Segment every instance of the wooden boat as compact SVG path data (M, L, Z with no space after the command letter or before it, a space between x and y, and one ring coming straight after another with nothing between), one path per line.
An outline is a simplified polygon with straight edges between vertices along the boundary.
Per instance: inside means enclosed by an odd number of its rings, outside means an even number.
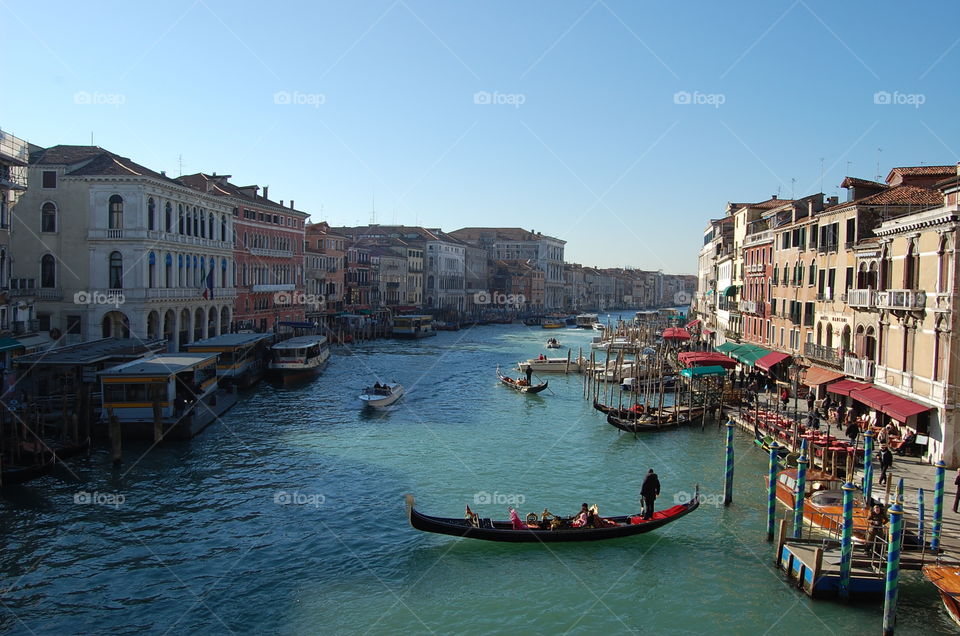
M515 380L508 376L503 376L498 367L497 371L497 375L501 383L517 391L524 393L538 393L547 388L548 384L546 381L537 385L528 385L524 379Z
M549 349L558 349L562 347L559 341L555 338L549 338L546 343L546 347Z
M924 565L922 570L925 577L936 586L940 593L943 604L953 621L960 627L960 568L953 566L931 565Z
M803 517L812 525L834 535L839 535L842 527L843 501L842 480L823 471L811 469L807 470ZM797 472L797 468L788 468L777 473L776 498L789 509L794 510ZM865 505L862 491L858 489L854 494L853 520L854 524L854 539L858 541L866 540L869 525L868 520L869 510Z
M479 525L475 526L466 519L429 516L415 510L414 496L406 495L408 519L413 528L426 532L491 541L544 543L550 542L593 541L620 538L644 533L654 530L685 516L699 507L699 488L690 502L678 504L661 511L655 511L651 519L642 521L640 514L610 517L604 517L617 524L600 528L569 528L547 529L531 528L514 530L511 521L497 521L487 518L479 519Z
M394 382L390 383L377 384L365 388L359 398L362 402L364 406L375 408L382 408L392 404L401 398L404 394L404 387L398 383Z
M631 419L643 414L646 410L643 405L634 405L626 408L610 406L594 401L593 404L594 409L606 415L614 415L620 418Z
M620 417L612 413L607 415L607 422L616 428L623 431L632 433L653 432L676 428L685 423L677 420L672 414L657 415L656 413L642 414L638 416Z
M552 319L544 319L542 323L541 322L541 327L545 329L560 329L566 327L566 323L563 321L559 321Z

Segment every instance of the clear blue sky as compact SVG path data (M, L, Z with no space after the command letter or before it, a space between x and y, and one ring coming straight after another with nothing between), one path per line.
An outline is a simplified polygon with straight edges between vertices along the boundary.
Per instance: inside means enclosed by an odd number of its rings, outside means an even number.
M176 0L160 3L102 2L1 2L3 87L0 91L0 128L42 145L94 143L167 173L206 171L233 174L235 183L269 185L272 199L295 199L297 207L333 224L367 223L375 200L376 220L454 229L468 225L523 226L567 240L567 261L692 273L707 219L722 215L727 200L747 201L819 192L834 194L846 173L871 179L897 165L948 164L959 161L960 2L849 2L819 1L689 2L603 1L481 2L372 0L365 2L243 2ZM887 91L893 104L875 104L876 92Z

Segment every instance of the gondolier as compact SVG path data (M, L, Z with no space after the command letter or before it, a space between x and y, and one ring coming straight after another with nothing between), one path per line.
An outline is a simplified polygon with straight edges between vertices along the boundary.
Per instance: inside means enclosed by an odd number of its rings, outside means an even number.
M656 498L660 493L660 483L657 475L651 467L648 472L642 484L640 492L644 504L643 519L651 519L654 512L654 503Z

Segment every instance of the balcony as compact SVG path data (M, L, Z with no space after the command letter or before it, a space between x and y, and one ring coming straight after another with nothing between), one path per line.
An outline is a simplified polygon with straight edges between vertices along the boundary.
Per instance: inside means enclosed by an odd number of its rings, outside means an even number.
M847 304L852 307L867 309L875 309L877 304L877 295L875 290L871 289L852 289L847 292Z
M746 313L755 314L757 309L757 302L750 300L741 300L739 306L741 311Z
M270 292L293 291L295 290L295 283L288 283L286 284L255 284L251 286L251 291L255 293L260 292Z
M740 342L741 336L739 332L728 329L723 330L725 340L727 341Z
M934 297L933 306L933 310L939 312L951 312L953 295L949 293L936 293Z
M921 290L888 290L877 292L877 307L881 309L906 310L923 310L926 305L926 293Z
M812 343L804 343L804 356L810 359L839 368L843 368L843 361L839 354L839 350L835 348L819 345Z
M844 373L848 376L859 379L873 381L875 370L876 365L874 361L867 359L863 359L847 356L843 360Z
M261 248L250 248L249 251L252 255L258 256L282 258L293 258L293 252L290 250L280 250Z
M759 244L772 241L773 239L772 231L767 230L747 235L744 240L744 247L748 247Z

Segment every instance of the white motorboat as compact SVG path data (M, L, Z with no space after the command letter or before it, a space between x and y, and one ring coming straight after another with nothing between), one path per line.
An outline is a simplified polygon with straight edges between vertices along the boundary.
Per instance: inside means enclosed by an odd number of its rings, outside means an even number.
M359 398L365 406L376 408L380 408L388 406L394 403L404 395L404 387L398 383L394 382L392 383L376 383L375 385L365 388Z
M524 373L529 366L535 372L555 372L559 373L572 372L579 372L582 365L587 365L588 361L584 359L561 357L550 357L542 356L518 362L517 369Z
M549 349L558 349L562 347L561 343L555 338L549 338L546 343L546 347Z
M292 377L318 374L325 366L330 355L326 337L321 335L308 335L295 337L275 343L271 348L271 358L268 368L270 372L278 374L284 377Z
M598 314L588 314L581 314L576 316L575 321L575 325L579 328L591 329L598 321Z

